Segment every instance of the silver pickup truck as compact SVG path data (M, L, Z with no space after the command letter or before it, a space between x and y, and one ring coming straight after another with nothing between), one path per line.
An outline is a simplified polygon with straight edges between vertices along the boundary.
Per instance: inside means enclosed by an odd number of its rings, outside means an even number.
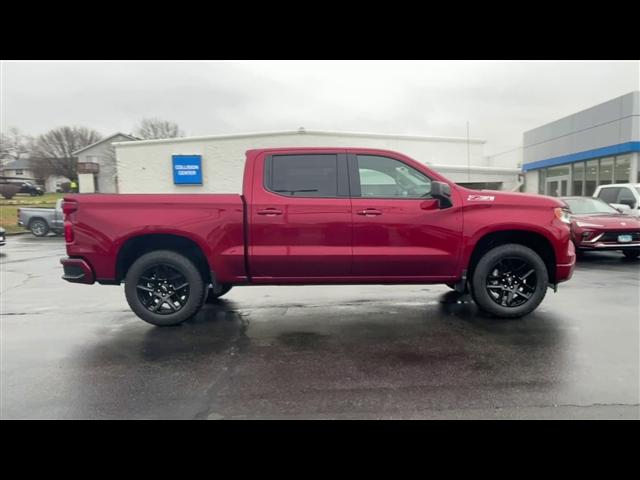
M26 227L37 237L42 237L46 235L51 231L57 234L62 234L64 229L63 218L63 213L61 208L62 198L56 202L55 208L18 208L18 225Z

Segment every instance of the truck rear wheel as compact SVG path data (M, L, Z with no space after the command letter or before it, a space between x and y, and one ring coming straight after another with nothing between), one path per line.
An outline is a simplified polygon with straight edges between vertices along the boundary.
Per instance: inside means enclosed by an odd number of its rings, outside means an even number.
M206 286L199 271L190 259L173 251L167 250L159 250L145 254L138 258L128 270L125 280L125 293L127 301L135 314L143 320L156 326L169 326L179 324L192 317L199 311L203 304Z
M227 284L216 284L214 287L208 288L208 292L206 300L206 303L216 303L217 299L221 297L230 291L233 285Z
M49 227L46 221L40 218L36 218L29 222L29 228L33 235L37 237L43 237L47 235L49 231Z
M501 318L514 318L523 316L533 311L541 302L545 296L548 283L548 272L545 264L539 255L529 248L519 244L506 244L494 248L486 253L479 261L473 273L471 284L473 297L478 306L486 312Z

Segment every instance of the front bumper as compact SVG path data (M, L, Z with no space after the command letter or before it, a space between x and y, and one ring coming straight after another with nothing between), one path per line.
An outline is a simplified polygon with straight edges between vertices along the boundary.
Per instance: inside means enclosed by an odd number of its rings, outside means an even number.
M556 265L556 284L567 281L572 277L576 262L576 258L575 249L573 242L569 241L567 247L567 251L561 263Z
M80 258L75 258L64 257L60 261L63 266L64 272L62 279L72 283L92 284L95 283L95 276L91 267L86 261Z
M617 250L632 249L636 249L640 248L640 242L624 243L611 243L597 242L593 243L583 242L576 247L581 250Z

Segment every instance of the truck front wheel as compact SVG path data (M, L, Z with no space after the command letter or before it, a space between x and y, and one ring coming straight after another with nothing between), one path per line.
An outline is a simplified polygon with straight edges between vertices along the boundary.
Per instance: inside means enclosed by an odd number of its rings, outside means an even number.
M531 249L519 244L506 244L494 248L486 253L479 261L473 273L471 284L473 297L478 306L486 312L501 318L513 318L523 316L533 311L541 302L545 296L548 283L548 273L545 264L539 255Z
M159 250L141 255L128 270L125 280L125 293L128 304L136 315L146 322L159 326L169 326L179 324L192 317L199 311L203 304L206 286L198 270L191 260L173 251L167 250Z

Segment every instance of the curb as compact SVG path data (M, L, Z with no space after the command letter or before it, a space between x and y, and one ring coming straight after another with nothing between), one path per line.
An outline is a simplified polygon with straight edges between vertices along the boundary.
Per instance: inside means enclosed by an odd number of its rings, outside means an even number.
M31 233L30 231L26 230L22 232L5 232L5 236L18 236L26 234Z

